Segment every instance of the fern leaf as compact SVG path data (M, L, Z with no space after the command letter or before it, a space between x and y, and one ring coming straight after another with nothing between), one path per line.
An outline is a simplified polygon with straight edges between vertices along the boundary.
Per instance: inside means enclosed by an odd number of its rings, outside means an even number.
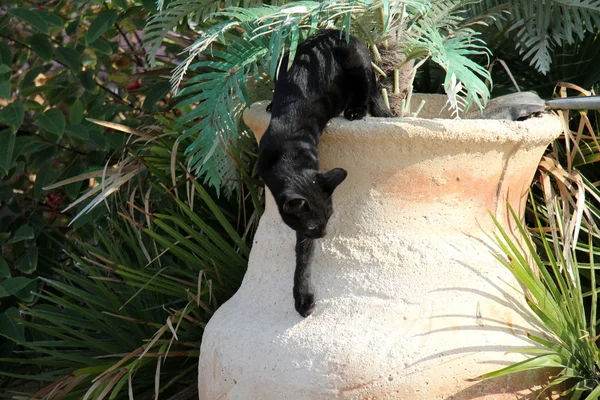
M232 160L227 156L228 146L236 143L242 133L239 127L241 112L250 100L247 85L249 75L259 76L259 66L273 78L279 68L287 68L291 64L281 65L282 58L287 52L292 62L298 44L317 29L333 27L355 34L373 45L403 29L408 29L413 38L409 46L429 49L434 60L442 65L448 73L447 80L454 76L457 81L452 87L456 95L453 103L462 107L468 101L473 101L482 106L490 95L482 79L489 78L488 71L469 60L469 56L487 51L478 40L468 40L474 31L458 26L465 20L459 11L465 1L452 0L438 3L425 0L392 1L388 0L360 0L346 1L334 0L285 2L281 5L264 5L260 2L249 0L240 7L241 1L226 1L223 7L211 8L219 1L195 0L184 6L184 0L175 0L148 23L149 43L155 50L167 31L186 19L191 21L201 15L213 22L186 51L186 58L174 69L171 82L174 88L182 88L177 95L181 100L178 107L196 106L178 119L177 126L184 131L181 139L192 138L194 142L185 150L189 167L204 178L208 184L231 192L236 186L231 182ZM193 76L184 82L188 70Z
M156 53L169 32L175 29L185 18L196 25L208 18L208 16L226 7L243 5L245 7L255 7L260 5L263 1L257 0L176 0L169 3L166 9L164 6L164 0L158 0L159 12L149 18L144 31L144 42L149 48L149 61L151 65L155 64Z
M515 0L508 3L504 0L484 0L479 5L472 7L475 12L481 13L496 7L505 7L510 14L505 18L495 19L498 29L508 35L516 33L516 48L522 56L526 60L540 72L546 74L550 69L552 49L564 41L570 44L578 39L582 40L586 32L595 33L600 29L600 0L546 0L542 1L522 0Z
M460 12L465 3L461 1L455 0L443 2L443 4L430 4L428 8L419 10L422 14L415 19L411 28L415 33L407 36L409 45L413 47L412 52L420 48L427 49L433 61L442 67L446 72L444 86L449 94L456 95L456 99L449 98L450 104L454 106L461 106L460 111L473 102L482 109L490 96L490 92L484 81L492 81L488 70L471 60L472 55L490 55L484 42L476 38L476 33L470 28L460 27L466 16ZM418 14L413 9L413 15Z
M322 28L333 22L339 22L355 11L373 7L372 13L382 2L374 0L347 2L329 0L321 2L308 1L294 2L294 8L286 5L278 7L264 6L247 9L233 6L212 13L208 16L220 21L205 32L193 45L186 49L187 57L174 69L171 82L174 87L183 86L177 96L183 100L177 106L184 107L198 103L196 107L177 120L177 128L184 130L179 140L194 137L192 144L186 147L187 165L198 175L203 175L206 183L218 189L222 187L226 194L234 192L237 180L233 176L237 171L227 153L229 146L236 144L240 134L238 127L242 111L249 102L247 87L248 75L258 75L258 66L265 66L273 77L282 57L288 51L293 55L298 44L316 28ZM233 32L233 41L228 44L225 51L216 50L213 45L217 43L224 45L224 36ZM183 83L183 79L188 70L193 71L197 68L209 68L209 72L200 73ZM211 56L212 60L197 60L201 54Z
M466 41L459 37L455 37L444 40L438 31L430 31L418 30L421 34L420 38L416 43L429 49L432 60L444 68L446 72L444 87L457 86L451 82L453 75L458 82L462 83L463 93L467 94L465 101L460 101L459 104L470 104L470 102L474 102L482 109L491 96L489 90L485 83L485 80L491 80L488 70L470 59L469 56L487 54L487 50L481 42L473 41Z
M234 192L238 184L237 170L227 152L230 146L236 143L240 134L238 126L243 111L249 99L246 89L248 76L269 50L264 40L249 41L243 37L236 40L228 46L227 52L218 52L224 59L216 61L200 61L194 66L210 67L212 71L199 74L188 81L183 89L178 93L177 97L189 96L176 106L180 108L199 102L194 109L177 120L176 129L184 129L180 141L192 136L195 140L185 150L189 168L204 177L204 182L218 190L222 188L227 196Z

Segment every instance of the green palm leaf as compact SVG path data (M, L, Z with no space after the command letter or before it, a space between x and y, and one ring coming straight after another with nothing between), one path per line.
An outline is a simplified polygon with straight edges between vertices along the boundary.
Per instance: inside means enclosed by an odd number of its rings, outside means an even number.
M232 4L204 16L211 24L194 43L186 49L187 56L173 71L171 82L175 89L182 88L178 95L182 99L177 107L188 110L177 120L177 129L184 130L180 140L192 138L194 142L186 148L187 166L198 176L203 175L205 183L230 196L236 190L239 177L235 173L234 163L228 152L229 145L235 145L245 131L240 128L241 112L250 103L247 88L250 76L256 77L266 72L272 80L281 67L281 58L289 52L291 64L299 43L318 29L334 27L367 40L372 45L380 43L402 29L406 30L406 54L414 56L431 55L433 60L443 66L447 73L447 86L453 78L462 89L453 94L456 107L462 108L472 101L482 108L489 97L489 91L483 80L490 80L488 70L472 62L470 57L487 53L483 43L473 38L475 32L469 28L459 26L466 20L460 11L465 2L455 1L439 4L424 0L404 1L374 0L359 0L351 1L325 0L284 2L281 6L269 5L242 7ZM164 29L157 26L149 28L153 33ZM426 51L414 51L416 47ZM185 80L187 73L193 76Z
M255 7L263 2L259 0L229 0L225 1L213 0L175 0L169 3L165 9L163 6L165 1L159 0L158 4L159 12L149 18L147 24L144 29L144 42L150 46L148 55L151 66L155 64L157 52L169 32L173 30L186 19L190 23L194 26L197 26L211 14L225 7L232 6Z
M530 65L534 66L541 73L546 74L550 69L552 61L552 52L555 47L560 46L565 42L571 44L577 40L583 40L585 32L596 33L600 27L600 0L550 0L540 1L520 0L508 2L501 0L485 0L467 8L471 15L481 14L496 7L505 7L507 13L503 14L504 17L496 18L495 23L499 30L506 35L515 34L515 47L525 60L530 60Z

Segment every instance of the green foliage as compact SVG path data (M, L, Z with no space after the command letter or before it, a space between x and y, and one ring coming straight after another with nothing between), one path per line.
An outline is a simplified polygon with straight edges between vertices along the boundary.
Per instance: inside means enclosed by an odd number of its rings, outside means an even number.
M511 213L520 233L520 238L527 247L522 247L495 221L499 232L494 238L505 257L497 257L513 274L526 289L525 297L530 308L553 336L549 338L528 333L528 337L544 349L523 351L524 354L531 354L530 358L497 371L486 374L479 378L487 379L527 370L552 367L561 369L546 389L556 387L568 380L574 381L572 386L561 395L576 399L582 398L595 399L599 397L600 380L599 373L600 352L596 343L597 307L593 302L589 313L584 305L585 298L580 281L577 260L577 247L564 247L564 239L557 230L546 234L546 225L542 223L538 209L533 202L533 210L538 228L531 239L511 208ZM593 246L585 246L589 257L591 273L595 275L594 250ZM563 216L559 209L557 214L546 216L557 220L549 221L554 230ZM559 242L553 241L553 236L559 238Z
M108 29L112 28L116 21L118 16L118 12L112 8L107 10L103 10L98 13L93 20L88 29L85 36L85 41L87 45L94 42L104 34Z
M10 4L0 3L0 267L0 397L33 395L66 398L128 398L130 390L139 399L156 395L196 398L198 347L203 328L213 312L239 287L246 265L255 224L262 208L261 198L249 171L255 144L246 135L236 140L243 150L228 145L223 154L236 165L230 174L242 191L226 199L200 186L177 160L184 159L184 149L193 143L190 137L176 140L175 119L179 111L170 111L169 75L159 69L148 72L140 36L151 4L120 0L107 3L96 1L52 3L44 8L19 0ZM167 69L173 68L170 52L181 54L180 45L168 44L160 48L155 60Z
M543 74L533 68L515 52L513 47L514 41L502 35L498 35L495 27L490 27L482 32L482 36L488 41L488 45L493 51L495 59L503 60L522 91L531 90L535 91L545 98L552 97L557 82L568 82L589 90L595 88L600 82L600 71L596 67L600 61L600 37L594 33L586 33L583 40L576 38L573 44L564 42L559 46L553 46L552 62L547 73ZM515 91L515 87L508 76L506 71L499 63L495 63L492 72L495 84L493 93L499 95Z
M180 147L176 143L173 116L156 115L163 128L159 135L136 130L117 123L95 121L101 125L128 132L135 137L117 158L121 167L85 173L56 183L51 187L63 188L94 176L104 183L88 189L86 193L92 204L108 199L109 213L101 209L106 217L98 219L93 238L83 236L55 237L68 253L52 265L52 273L37 279L39 287L29 300L7 309L0 317L1 334L21 351L0 357L0 392L7 396L28 394L37 397L59 392L59 398L130 398L130 390L136 398L148 398L156 394L184 399L197 398L197 366L202 330L213 312L237 290L245 271L254 229L263 207L253 179L244 169L239 172L246 195L229 200L201 186L177 160L183 158L183 148L191 142L184 138ZM28 277L4 279L0 294L27 292ZM32 227L24 226L15 232L10 240L16 242L31 240L36 231ZM253 159L232 146L228 153L240 167L246 168ZM80 113L72 108L67 120L79 120ZM12 272L0 263L0 275ZM107 197L120 187L119 195Z
M186 48L187 57L173 70L171 82L174 88L184 87L177 95L182 99L178 105L185 113L178 121L178 128L184 130L184 137L192 136L196 140L186 150L188 167L198 175L204 175L204 182L230 195L237 190L232 162L226 155L227 148L245 134L239 127L241 113L251 100L248 86L272 80L281 66L281 58L289 51L291 62L299 43L318 29L336 27L364 39L373 46L402 34L403 50L409 57L430 57L446 71L446 86L455 106L462 108L472 101L482 108L489 97L489 91L484 81L489 79L489 72L469 59L474 55L486 55L487 51L483 43L475 39L477 33L463 23L462 8L466 2L456 1L437 3L424 0L406 1L359 0L350 2L330 1L245 2L241 8L239 2L211 2L198 0L193 2L173 1L150 18L145 31L152 62L163 40L176 41L174 30L198 38Z
M542 1L520 0L513 1L499 0L484 0L479 3L468 7L475 16L493 9L502 9L506 11L495 22L495 34L500 33L510 38L510 44L520 55L522 59L529 60L529 65L533 66L545 76L549 71L553 60L553 50L559 48L565 44L571 45L578 41L582 41L587 33L596 34L600 28L600 2L593 0L550 0Z
M226 6L240 7L256 7L264 2L256 0L217 1L211 0L178 0L170 1L165 8L164 1L158 0L158 12L150 17L144 31L145 36L144 39L146 44L150 46L149 59L151 64L156 64L156 54L159 49L171 31L175 30L177 26L185 22L197 25L204 21L211 14Z
M518 229L517 238L504 231L497 222L498 233L494 236L502 254L497 257L513 274L522 285L527 303L542 325L546 327L548 335L543 337L529 333L529 337L539 345L539 349L525 351L531 358L479 377L486 379L531 369L555 367L560 369L546 389L562 389L561 398L596 399L600 397L600 352L598 346L598 296L600 241L600 210L598 206L600 195L597 185L597 164L600 152L595 132L598 128L597 113L590 114L583 112L571 114L561 110L560 115L568 128L564 138L556 140L551 151L540 162L539 176L532 188L529 204L530 229L522 226L511 208L513 220ZM562 84L564 90L570 84Z
M31 340L21 325L15 325L14 318L25 309L46 302L36 296L46 285L39 277L47 279L63 279L53 271L70 261L64 251L75 251L74 239L87 243L100 241L96 228L105 227L106 221L98 217L104 213L100 209L87 214L70 226L69 222L85 205L79 204L65 212L65 208L88 190L102 185L104 168L110 169L118 160L118 154L128 151L128 137L90 122L89 118L115 121L135 127L154 122L153 113L168 108L166 91L153 91L155 82L168 86L168 78L145 72L144 50L140 38L148 13L140 4L133 1L118 1L108 4L98 1L54 2L34 7L30 1L17 0L0 3L0 334L12 333L24 341ZM7 357L20 346L0 339L0 357ZM48 191L43 189L60 180L71 180L69 184ZM73 180L78 175L99 170L86 179Z
M186 147L189 168L196 172L196 175L205 175L205 181L212 185L218 190L222 185L228 197L238 188L237 171L234 164L227 154L229 146L237 144L240 135L248 133L239 129L240 117L249 100L246 90L247 78L252 68L258 74L254 60L267 52L264 40L248 41L239 38L228 47L228 51L220 54L222 58L212 72L197 75L188 80L188 84L178 95L189 97L178 104L177 108L184 108L198 101L202 102L181 116L177 122L176 129L184 130L180 139L193 138L193 143ZM198 62L195 67L214 65L214 62Z
M99 245L81 243L70 255L71 261L55 269L56 279L41 278L43 289L35 298L45 303L22 307L20 315L9 312L3 321L12 328L3 330L3 335L28 350L17 356L1 359L9 368L0 369L0 374L14 379L3 393L10 395L27 393L42 396L52 392L65 399L94 398L132 398L147 398L156 395L190 399L197 398L197 374L200 338L204 327L216 308L230 297L238 287L245 271L252 235L244 234L253 223L254 215L243 216L242 206L253 210L252 204L230 203L219 200L191 178L179 182L177 186L187 188L185 197L179 198L176 189L167 189L170 179L156 179L134 207L122 208L120 220L110 220L107 228L98 231Z
M51 392L60 393L63 398L100 398L104 395L114 398L127 398L130 385L136 396L149 397L157 390L162 395L175 395L182 399L197 398L196 390L198 347L203 328L215 309L231 296L239 286L245 270L254 226L262 208L254 183L245 172L247 197L230 202L205 189L180 165L172 162L182 154L170 152L174 146L173 134L152 139L149 145L140 145L136 150L136 157L151 173L127 195L128 205L116 206L122 218L108 221L107 227L96 231L99 243L95 245L80 241L72 246L68 258L54 269L54 279L41 278L43 290L33 298L37 304L21 306L20 313L14 308L8 310L0 321L5 327L2 334L27 350L22 356L0 359L8 368L0 369L0 375L13 379L6 384L10 394L38 392L38 396ZM25 240L31 236L31 229L20 229L15 240ZM243 157L232 148L231 156L244 165ZM165 119L162 124L169 127L169 121Z

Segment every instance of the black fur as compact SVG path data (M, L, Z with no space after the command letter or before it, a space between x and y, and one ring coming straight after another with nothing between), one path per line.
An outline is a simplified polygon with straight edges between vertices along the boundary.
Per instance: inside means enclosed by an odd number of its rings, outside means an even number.
M296 266L293 291L296 310L304 317L310 315L314 307L314 297L310 282L310 264L314 248L314 240L325 236L327 223L332 213L332 193L339 184L343 182L347 174L344 169L336 168L326 172L319 171L319 160L317 150L319 138L329 120L344 111L344 115L348 120L362 119L368 112L377 117L393 117L392 112L386 106L378 89L367 46L359 40L351 37L349 43L337 30L327 30L309 38L298 47L294 61L290 69L286 70L288 62L287 55L282 61L275 85L273 100L270 106L271 121L259 145L258 172L273 195L283 221L297 233L296 256Z

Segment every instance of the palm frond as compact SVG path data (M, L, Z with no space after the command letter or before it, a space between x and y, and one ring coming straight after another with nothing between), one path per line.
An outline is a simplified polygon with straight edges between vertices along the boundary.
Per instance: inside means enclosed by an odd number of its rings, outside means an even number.
M163 0L160 0L158 4L159 12L150 17L144 29L144 42L149 48L148 55L151 66L155 64L155 59L157 51L169 32L173 30L186 19L191 26L196 27L211 14L225 7L233 6L254 7L259 5L263 2L259 0L228 0L224 1L220 0L175 0L169 3L165 9Z
M449 96L456 96L460 98L450 98L450 104L467 106L473 102L482 109L490 97L490 92L484 81L491 81L490 73L487 69L473 61L473 56L489 56L489 51L482 40L477 38L477 33L470 27L461 26L466 19L464 13L457 13L465 3L458 0L441 4L432 5L430 9L423 10L423 14L416 18L411 28L417 34L407 35L408 44L415 49L421 48L429 53L433 61L446 71L444 86ZM449 89L460 84L461 90L455 91ZM463 107L458 111L465 111ZM460 97L462 92L465 98ZM452 82L454 78L456 82Z
M176 106L182 108L199 102L198 105L178 119L175 129L185 129L178 142L193 136L193 141L185 150L188 167L199 176L204 175L205 182L218 189L222 187L228 196L234 192L239 181L239 177L233 161L228 154L229 148L236 143L244 132L239 126L242 111L249 102L249 98L246 88L248 76L257 71L259 65L268 52L267 44L261 37L251 42L242 37L230 44L225 52L212 51L213 61L201 61L194 64L192 68L207 68L208 72L200 73L187 81L185 88L178 93L179 97L187 97Z
M544 75L549 71L552 61L552 52L555 47L561 46L563 42L571 44L578 40L583 40L586 32L595 33L600 27L600 0L561 0L531 1L525 0L506 2L502 0L485 0L478 4L472 5L469 9L471 14L483 13L495 7L506 7L507 14L504 14L505 18L496 19L496 28L507 35L515 34L515 47L525 60L530 60L530 64Z
M188 55L184 61L173 71L172 83L174 88L178 87L192 62L201 54L215 43L226 45L225 34L230 33L234 30L242 29L245 40L254 41L264 36L269 39L268 43L270 64L268 70L273 79L280 58L288 51L293 55L300 38L299 33L306 37L318 29L334 26L350 32L350 25L349 16L366 14L378 12L383 7L383 14L392 15L389 11L389 3L378 0L361 0L349 2L334 0L328 0L323 2L305 1L297 1L290 5L285 5L278 7L265 5L248 9L239 7L229 7L225 9L211 14L210 18L220 21L201 34L200 38L191 46L185 50Z
M352 13L378 10L384 2L369 0L345 2L331 0L322 2L304 1L278 7L265 5L253 8L229 7L211 14L210 18L221 20L208 29L195 43L186 50L188 54L185 60L173 71L172 84L177 88L184 80L184 75L189 71L205 70L184 82L182 89L177 96L185 99L176 106L182 108L190 106L191 110L178 119L176 129L185 129L180 140L192 137L194 142L185 149L188 167L199 176L204 175L204 182L229 195L235 191L239 178L232 159L228 155L229 146L236 143L243 131L239 126L243 109L249 104L247 86L250 75L256 78L265 70L273 79L285 53L289 51L291 60L300 41L318 29L337 23L344 24ZM350 30L349 22L344 29Z
M241 132L238 126L242 109L249 103L246 88L249 74L257 75L264 71L273 79L278 69L290 67L299 43L314 32L324 28L336 28L366 40L370 44L378 44L401 30L408 37L405 51L411 55L429 55L447 71L446 83L454 76L463 89L454 95L459 97L453 103L462 107L474 101L481 108L490 96L484 81L490 79L488 71L470 60L470 56L488 54L482 42L472 38L476 34L471 28L460 25L465 21L461 8L466 3L458 1L435 3L424 0L391 1L387 0L359 0L351 1L326 0L322 1L293 1L280 6L270 5L244 8L233 5L221 9L206 16L212 23L186 51L187 56L173 71L171 83L175 89L182 87L179 97L188 96L177 106L191 109L178 120L178 128L184 128L183 138L194 137L193 144L186 149L188 166L197 173L204 176L205 182L219 190L223 184L225 194L235 191L235 179L225 173L234 170L226 154L228 143L235 143ZM282 66L280 62L286 53L290 55L288 66ZM184 76L189 73L197 74L186 81ZM426 51L413 51L417 47Z

